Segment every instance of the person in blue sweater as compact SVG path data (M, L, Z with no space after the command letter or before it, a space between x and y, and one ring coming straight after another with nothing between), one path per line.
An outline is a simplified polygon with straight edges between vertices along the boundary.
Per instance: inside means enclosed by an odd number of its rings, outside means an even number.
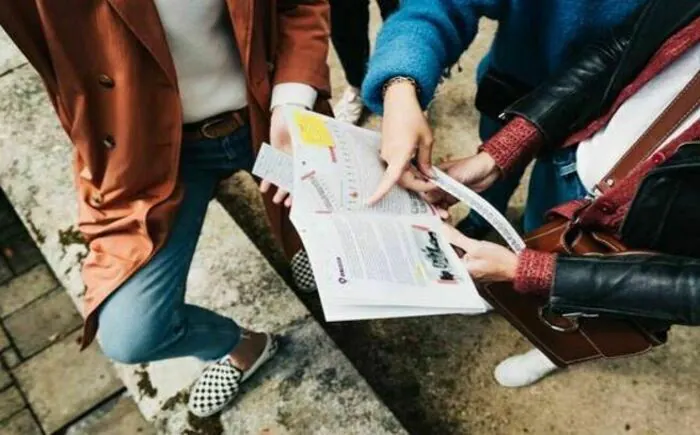
M497 115L507 106L562 68L568 57L580 47L597 39L607 30L622 21L647 0L407 0L384 26L379 34L362 89L363 99L370 110L383 115L381 155L387 164L386 173L370 203L379 201L395 183L416 190L428 189L428 185L411 165L411 160L416 157L418 170L429 177L431 170L432 131L423 112L433 97L442 72L455 63L472 42L478 30L478 20L483 17L498 21L498 28L492 47L477 69L477 108L481 111L480 134L482 141L487 139L502 127ZM538 159L533 172L524 220L526 230L540 226L542 218L542 205L537 198L550 197L547 190L550 178L574 173L572 152L566 151ZM484 152L450 166L449 174L469 185L490 184L489 180L498 178L498 169L494 160ZM502 212L520 181L524 168L519 168L481 194ZM486 222L474 213L457 226L462 232L480 239L489 230Z

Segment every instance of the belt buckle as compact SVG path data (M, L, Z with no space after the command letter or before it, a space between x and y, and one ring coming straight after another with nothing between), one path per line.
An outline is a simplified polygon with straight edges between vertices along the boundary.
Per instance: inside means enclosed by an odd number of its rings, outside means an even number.
M219 137L219 136L209 133L208 130L210 128L225 121L225 119L221 118L216 118L205 122L200 128L200 132L204 138L211 139L215 139Z

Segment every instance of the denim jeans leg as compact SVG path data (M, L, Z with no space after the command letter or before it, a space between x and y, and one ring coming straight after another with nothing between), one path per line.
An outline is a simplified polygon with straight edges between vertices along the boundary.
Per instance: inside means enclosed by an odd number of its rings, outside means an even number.
M565 148L539 158L536 162L531 176L528 195L524 217L524 228L526 232L531 231L545 223L545 214L552 208L569 201L586 197L588 193L579 178L576 169L576 147Z
M100 311L98 336L106 355L120 362L135 363L187 356L208 360L219 358L232 350L240 340L240 328L233 320L206 309L185 303L186 280L209 201L220 177L237 169L250 167L252 160L247 129L231 136L216 140L207 140L183 145L180 176L184 191L184 196L165 246L104 303Z

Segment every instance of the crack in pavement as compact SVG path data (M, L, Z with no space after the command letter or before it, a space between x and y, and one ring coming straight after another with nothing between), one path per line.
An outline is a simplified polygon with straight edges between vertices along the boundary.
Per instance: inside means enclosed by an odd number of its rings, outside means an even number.
M25 62L13 67L12 67L2 72L0 72L0 78L2 78L13 73L14 72L29 65L29 62Z

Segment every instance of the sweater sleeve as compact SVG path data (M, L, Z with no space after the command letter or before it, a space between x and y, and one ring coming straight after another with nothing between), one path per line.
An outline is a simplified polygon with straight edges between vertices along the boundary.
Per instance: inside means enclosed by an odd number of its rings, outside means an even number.
M455 63L473 40L478 29L479 18L485 16L498 20L505 10L505 0L412 0L402 2L400 8L385 23L377 39L375 51L370 61L362 92L364 103L375 113L383 113L382 89L385 82L395 76L407 76L413 78L419 86L419 97L422 108L426 108L433 96L443 69Z
M486 142L481 146L481 151L488 153L495 161L497 166L505 173L510 171L519 166L526 166L532 159L539 149L543 142L543 137L535 125L523 118L516 117L500 130Z
M548 295L552 286L554 278L557 258L556 254L533 250L529 249L525 249L519 256L515 279L513 284L515 292L524 293L531 293L543 295Z

